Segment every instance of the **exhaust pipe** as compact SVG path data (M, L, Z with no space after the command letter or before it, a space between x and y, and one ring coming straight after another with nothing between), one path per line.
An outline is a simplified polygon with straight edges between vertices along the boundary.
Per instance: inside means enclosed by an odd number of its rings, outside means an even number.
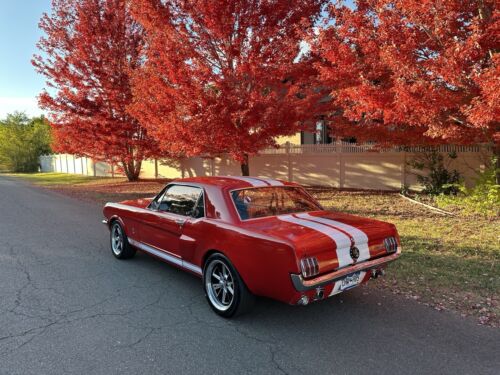
M315 298L314 298L316 301L324 298L324 288L318 287L315 291Z
M297 301L297 305L305 306L308 305L309 301L309 297L308 299L307 295L302 295L300 299Z
M372 274L372 278L375 279L379 277L380 276L384 276L385 274L385 270L383 269L373 269L371 270Z

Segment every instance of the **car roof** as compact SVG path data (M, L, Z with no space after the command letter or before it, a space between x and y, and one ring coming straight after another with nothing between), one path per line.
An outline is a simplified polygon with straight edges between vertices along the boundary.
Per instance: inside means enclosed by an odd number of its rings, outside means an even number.
M174 183L193 183L203 185L209 185L221 188L230 189L236 189L256 187L286 186L300 186L297 184L275 179L264 178L249 176L208 176L206 177L193 177L181 179L177 179L171 182Z

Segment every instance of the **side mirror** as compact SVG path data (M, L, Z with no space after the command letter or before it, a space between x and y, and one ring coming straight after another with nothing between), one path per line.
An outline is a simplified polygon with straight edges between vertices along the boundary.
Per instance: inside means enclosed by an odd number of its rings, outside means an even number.
M149 208L152 210L156 210L154 211L158 210L158 205L159 207L158 201L152 201L149 206Z

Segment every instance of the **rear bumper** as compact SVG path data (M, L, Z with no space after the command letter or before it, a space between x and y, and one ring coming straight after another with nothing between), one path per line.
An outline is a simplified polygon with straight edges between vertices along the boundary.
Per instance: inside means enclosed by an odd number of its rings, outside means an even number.
M357 264L332 272L325 274L313 279L306 280L299 274L291 274L292 283L295 289L300 292L305 292L314 289L323 287L332 283L352 273L360 271L369 271L373 269L376 270L397 259L401 253L401 247L398 246L397 252L391 255L386 256Z

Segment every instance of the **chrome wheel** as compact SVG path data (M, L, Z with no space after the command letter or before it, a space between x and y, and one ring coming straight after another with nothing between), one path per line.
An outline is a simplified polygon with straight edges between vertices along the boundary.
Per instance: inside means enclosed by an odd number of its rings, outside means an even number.
M225 311L231 307L234 299L234 279L229 268L221 260L213 260L208 266L206 272L207 273L206 280L206 289L208 297L214 307L221 311Z
M111 233L111 244L113 253L118 256L122 253L124 244L123 234L120 225L116 223L116 224L113 225Z

